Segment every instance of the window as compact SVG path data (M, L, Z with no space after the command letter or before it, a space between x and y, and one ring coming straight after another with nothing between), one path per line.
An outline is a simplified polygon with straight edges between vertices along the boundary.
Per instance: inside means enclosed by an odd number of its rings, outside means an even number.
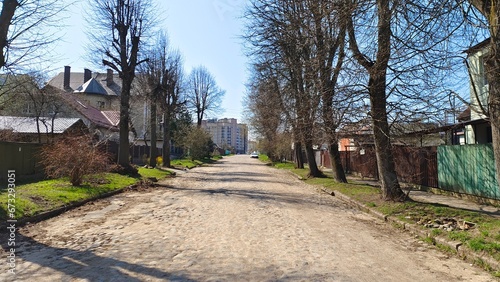
M98 103L97 101L98 109L102 109L101 110L105 108L105 102L103 101L98 101Z
M34 112L35 105L34 102L27 102L24 109L24 114L33 114Z
M487 86L488 84L488 82L485 69L485 56L480 56L479 59L479 68L480 82L482 82L483 86Z

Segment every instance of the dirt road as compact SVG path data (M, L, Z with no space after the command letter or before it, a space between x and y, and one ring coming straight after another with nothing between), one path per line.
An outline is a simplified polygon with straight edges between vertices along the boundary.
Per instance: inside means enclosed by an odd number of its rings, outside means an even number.
M44 222L23 228L16 239L21 243L16 264L16 276L9 275L4 264L1 269L0 281L71 281L399 281L495 281L492 276L456 258L450 258L404 233L397 231L370 216L353 209L336 199L302 183L289 173L268 167L247 156L227 157L213 166L198 168L163 182L164 186L145 191L128 192L85 206Z

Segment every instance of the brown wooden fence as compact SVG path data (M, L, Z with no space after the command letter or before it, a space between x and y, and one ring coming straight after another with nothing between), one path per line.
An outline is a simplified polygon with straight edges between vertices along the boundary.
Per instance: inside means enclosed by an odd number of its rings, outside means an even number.
M393 151L397 174L400 181L406 183L421 185L429 187L438 187L437 152L437 147L416 147L394 146ZM378 179L378 175L377 164L374 146L368 146L361 150L351 151L341 151L341 159L345 172L365 177ZM322 152L321 157L321 164L326 167L331 168L330 160L328 152Z

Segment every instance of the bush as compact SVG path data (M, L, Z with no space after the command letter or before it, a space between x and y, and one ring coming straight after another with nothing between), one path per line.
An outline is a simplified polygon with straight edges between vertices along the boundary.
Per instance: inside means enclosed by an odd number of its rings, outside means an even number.
M156 159L156 162L157 166L162 166L163 164L163 160L162 156L158 156Z
M193 160L201 160L205 158L210 158L212 152L214 148L214 143L211 138L210 134L203 129L197 127L193 127L189 133L186 139L186 145L189 150L189 157Z
M90 136L83 135L81 136L72 136L66 137L44 147L41 152L41 164L44 168L47 176L54 178L63 177L68 177L73 186L80 186L85 175L106 171L110 160L109 156L100 151Z

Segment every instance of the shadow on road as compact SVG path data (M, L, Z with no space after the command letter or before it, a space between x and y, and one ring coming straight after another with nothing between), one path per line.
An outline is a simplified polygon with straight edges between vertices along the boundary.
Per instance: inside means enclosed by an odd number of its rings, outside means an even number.
M314 209L318 208L322 205L334 206L346 208L342 202L326 201L318 192L317 196L305 197L303 193L272 193L267 191L236 188L219 188L215 189L211 188L192 188L175 186L162 184L160 186L169 190L208 195L220 195L230 197L237 197L250 200L262 202L263 203L278 204L282 203L295 205L301 209Z
M89 281L144 281L132 276L134 274L145 275L160 279L179 281L196 281L187 277L183 274L170 273L162 271L158 269L137 264L133 264L110 257L104 257L95 254L93 250L86 250L82 251L65 248L61 248L55 247L39 242L32 238L16 233L17 249L21 250L17 255L19 264L19 258L37 265L32 271L21 268L17 265L16 274L16 282L25 277L27 281L39 273L39 267L46 267L57 271L63 273L71 278L82 279ZM1 246L7 251L11 248L6 245ZM141 247L139 243L137 246L139 253Z

